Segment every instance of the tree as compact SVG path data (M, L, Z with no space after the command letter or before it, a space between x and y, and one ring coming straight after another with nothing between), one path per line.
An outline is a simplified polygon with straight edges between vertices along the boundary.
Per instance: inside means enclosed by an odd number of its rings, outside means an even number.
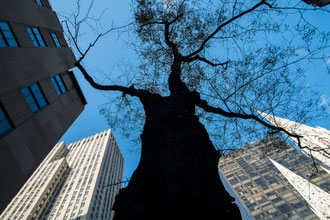
M219 158L228 148L232 148L236 140L250 141L250 135L271 134L282 132L299 140L300 136L283 128L271 125L258 115L257 110L301 121L315 116L318 101L316 96L311 95L309 88L303 80L303 67L306 61L317 62L327 59L328 34L309 22L306 17L312 13L329 13L326 9L315 10L301 2L291 7L291 3L261 0L255 1L168 0L164 1L148 0L135 0L132 5L134 12L134 21L124 27L136 37L130 44L137 54L140 64L134 72L125 73L132 78L127 85L114 84L106 85L98 83L93 79L82 63L88 53L103 36L119 28L113 28L101 33L97 32L96 39L84 50L79 47L80 27L82 23L93 19L89 17L90 7L87 14L79 21L79 3L77 13L66 20L67 33L77 50L79 57L75 65L93 87L100 90L121 92L120 100L122 105L116 105L117 109L123 107L120 112L122 117L123 110L133 116L129 118L133 123L144 122L143 131L141 135L141 160L127 187L121 190L115 201L115 219L240 219L239 210L220 182L217 166ZM104 107L103 111L110 123L116 118ZM141 102L144 112L144 117L136 110L139 106L133 102ZM208 126L209 133L201 122Z

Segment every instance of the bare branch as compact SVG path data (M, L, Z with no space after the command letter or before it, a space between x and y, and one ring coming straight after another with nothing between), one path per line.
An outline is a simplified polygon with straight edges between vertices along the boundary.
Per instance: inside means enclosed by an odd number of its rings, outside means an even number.
M108 187L115 186L120 184L129 182L130 181L128 178L128 180L116 182L116 183L105 185L102 187Z
M227 64L228 66L229 61L228 61L221 63L214 63L210 61L205 58L201 57L198 55L195 56L191 58L187 58L189 59L183 60L189 63L193 61L198 60L206 63L212 66L212 67L221 66L225 69L227 69Z
M165 23L165 28L164 35L166 44L171 48L175 57L181 57L181 55L178 50L177 45L170 40L169 31L170 25L174 23L178 20L184 15L182 14L180 14L172 20L168 22L166 20Z
M223 23L215 30L203 41L198 49L190 54L186 56L184 56L188 58L196 55L202 51L209 40L213 38L222 28L236 20L241 17L253 11L259 7L263 5L267 5L269 8L270 6L267 2L266 4L266 0L263 0L251 8L235 16Z
M315 51L311 51L305 55L301 57L300 58L290 62L286 63L286 64L275 69L271 69L270 71L266 71L258 75L247 82L241 85L237 88L223 100L227 100L234 95L240 90L244 88L253 82L268 74L275 73L273 72L278 71L285 68L289 66L300 62L301 61L306 59L311 56L317 52L319 51L317 50L325 49L325 47L321 47L323 48L320 48Z
M298 139L299 143L299 147L302 147L300 143L300 138L302 138L302 136L295 134L292 133L281 127L275 126L264 121L257 116L252 114L245 114L230 112L228 112L218 107L219 108L211 106L206 101L199 98L199 99L196 100L195 104L203 109L208 112L216 114L219 114L226 117L233 118L250 119L254 120L258 122L262 125L268 128L273 130L276 133L280 131L281 131L290 136Z
M77 42L77 39L74 35L73 37L72 31L71 33L69 26L68 27L68 22L67 20L62 22L66 25L67 31L69 33L70 37L72 40L75 46L75 47L80 54L81 55L83 55L83 53L80 48Z
M274 6L270 9L268 10L287 10L302 11L315 11L316 9L315 7L311 8L307 8L295 7L274 7ZM329 10L326 8L317 8L317 11L330 12L330 10Z
M104 91L118 91L123 92L123 95L127 94L133 96L142 97L144 94L149 93L148 91L140 89L135 89L134 86L127 87L116 85L103 85L96 83L93 79L87 72L83 66L81 65L80 61L77 61L75 64L76 67L81 71L85 78L89 83L90 85L96 89Z

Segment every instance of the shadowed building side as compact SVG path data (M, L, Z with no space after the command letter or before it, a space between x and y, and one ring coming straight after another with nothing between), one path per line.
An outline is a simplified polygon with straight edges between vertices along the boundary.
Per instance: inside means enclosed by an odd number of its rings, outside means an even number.
M1 212L49 152L83 110L85 105L86 101L74 75L69 69L74 67L75 59L63 36L63 30L55 13L47 0L13 0L9 1L0 1L0 127L0 173L1 177L0 186L0 210Z

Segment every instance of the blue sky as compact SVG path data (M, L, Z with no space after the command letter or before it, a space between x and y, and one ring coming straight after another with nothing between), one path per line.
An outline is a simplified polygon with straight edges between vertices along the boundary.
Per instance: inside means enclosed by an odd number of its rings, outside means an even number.
M103 131L109 129L109 126L104 118L99 113L99 106L109 101L106 97L106 94L92 88L82 76L78 70L74 68L74 72L88 103L85 107L85 109L61 139L60 141L64 141L68 144L90 136ZM114 37L110 39L102 39L99 43L91 52L88 56L87 62L85 62L85 66L92 70L100 66L104 69L109 69L127 54L121 52L126 50L126 45L117 44L117 39ZM96 1L94 8L96 12L95 15L106 8L104 19L106 19L108 15L117 19L115 24L123 24L128 20L130 13L129 1L120 1ZM130 178L131 175L137 166L139 161L139 154L138 147L121 135L118 131L113 131L118 144L125 159L125 164L124 177ZM75 1L56 0L51 2L54 11L56 11L60 20L64 19L59 15L69 15L75 8ZM105 45L110 52L101 51ZM87 40L81 43L89 43L89 41ZM102 48L98 46L102 44Z
M68 144L103 131L110 128L106 121L99 113L99 106L109 101L107 94L94 89L90 86L77 69L73 70L86 98L88 103L85 107L85 109L62 138L61 141L65 141ZM124 43L120 43L115 35L107 35L101 40L91 52L84 63L88 70L92 72L100 68L105 71L111 70L113 66L120 62L134 60L133 52L128 50ZM111 26L111 20L116 25L122 25L128 22L131 16L130 0L122 0L118 1L110 0L96 0L92 15L96 16L106 9L103 16L102 24L102 28L106 29ZM317 85L315 88L322 94L320 98L320 104L328 109L328 114L330 114L330 75L323 65L309 67L306 76L307 80L310 85ZM120 131L113 131L122 153L125 159L125 164L124 177L129 178L137 166L139 161L139 155L138 146L121 135ZM60 15L70 15L75 8L75 0L70 1L64 0L52 0L51 3L54 11L58 13L60 21L64 18ZM326 128L330 131L330 122L327 120L321 120L309 125L313 126L317 125ZM325 27L327 27L327 22L330 18L322 17L317 19ZM87 45L92 36L86 33L86 38L83 38L82 45ZM330 57L327 62L330 62Z

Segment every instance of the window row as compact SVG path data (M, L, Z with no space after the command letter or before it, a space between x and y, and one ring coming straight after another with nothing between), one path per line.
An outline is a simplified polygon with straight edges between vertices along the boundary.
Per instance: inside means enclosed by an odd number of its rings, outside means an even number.
M15 38L12 30L7 22L4 22L0 21L0 47L19 47L19 46L16 39ZM28 33L35 47L44 47L48 46L45 43L44 39L41 34L39 28L35 27L27 26L29 27L26 27ZM56 33L50 31L50 35L56 47L61 47L61 45Z
M24 96L26 101L30 108L32 112L36 112L41 109L48 105L48 103L43 92L42 91L38 83L36 82L32 84L27 86L26 86L21 89L21 91ZM9 118L9 116L5 110L3 106L0 105L0 135L2 135L6 133L12 129L13 125ZM52 83L58 95L60 96L67 92L67 90L60 75L58 74L50 78L52 82Z

